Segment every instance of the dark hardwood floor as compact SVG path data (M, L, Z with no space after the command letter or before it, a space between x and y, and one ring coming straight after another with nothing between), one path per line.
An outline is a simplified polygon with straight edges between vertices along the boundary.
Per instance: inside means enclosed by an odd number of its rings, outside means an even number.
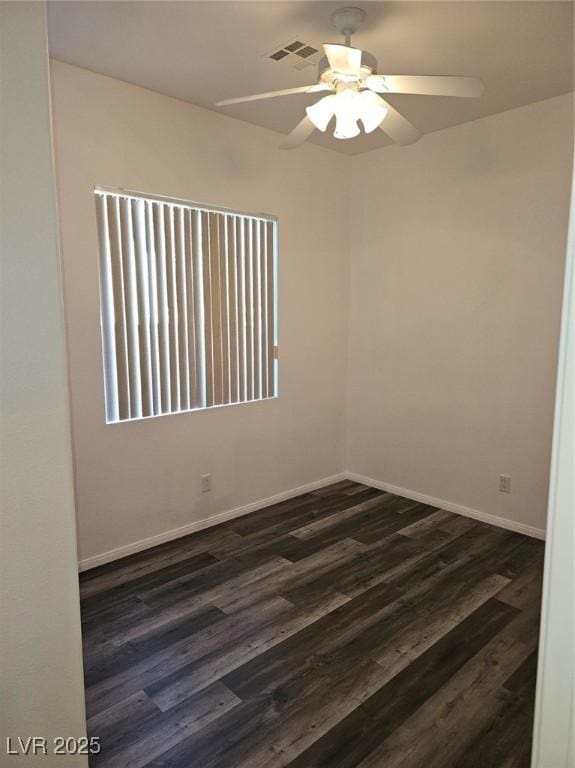
M92 758L92 766L119 768L146 766L170 768L315 768L529 768L543 552L542 542L346 481L271 507L84 573L81 580L86 690L89 734L101 738L102 752Z

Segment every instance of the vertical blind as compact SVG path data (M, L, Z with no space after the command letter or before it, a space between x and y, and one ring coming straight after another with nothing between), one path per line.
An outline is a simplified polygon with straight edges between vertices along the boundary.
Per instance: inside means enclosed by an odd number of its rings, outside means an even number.
M95 192L100 250L100 289L106 421L114 422L275 397L277 388L276 289L277 222L271 217L204 208L196 204L97 188Z

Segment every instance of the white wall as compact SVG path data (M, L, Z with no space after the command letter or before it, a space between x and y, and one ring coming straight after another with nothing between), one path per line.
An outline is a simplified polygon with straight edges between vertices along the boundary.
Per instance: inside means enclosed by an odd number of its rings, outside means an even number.
M412 147L393 147L350 158L308 144L291 153L278 150L278 135L132 85L53 61L56 146L71 377L75 469L80 558L84 560L347 470L371 479L514 522L535 533L544 529L572 148L572 98L567 95L429 135ZM280 222L280 396L279 400L117 425L105 426L98 313L96 229L91 189L100 183L279 215ZM211 494L199 494L199 476L211 471L215 486ZM512 475L512 494L498 492L498 474Z
M87 765L86 757L53 755L54 736L81 737L85 730L68 393L51 136L47 47L44 3L0 3L0 102L0 125L2 140L0 155L2 243L1 254L0 387L2 391L0 437L1 502L0 559L1 618L0 747L2 765L65 765L71 768ZM35 736L48 738L49 756L8 757L6 738Z
M348 403L348 469L365 476L538 529L545 528L559 324L567 226L573 138L572 96L566 95L429 135L410 147L379 150L355 158L351 211L351 277ZM512 494L498 493L498 474L512 475Z
M295 152L280 151L278 134L221 116L178 100L58 62L53 62L53 97L71 382L76 490L80 559L85 559L336 473L344 469L344 432L348 266L348 158L308 144ZM280 396L277 400L109 426L105 425L99 328L96 227L92 189L98 184L128 188L280 216L279 298ZM211 471L214 487L211 494L199 494L199 477Z

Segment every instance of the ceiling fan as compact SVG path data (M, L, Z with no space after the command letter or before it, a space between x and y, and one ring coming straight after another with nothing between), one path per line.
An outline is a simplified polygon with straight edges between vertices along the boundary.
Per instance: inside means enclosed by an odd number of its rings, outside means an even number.
M290 133L281 147L287 149L295 148L305 141L316 128L324 133L335 116L334 138L349 139L361 134L359 123L367 134L379 128L398 144L405 145L413 143L421 137L421 133L384 99L386 94L407 94L433 96L480 97L483 91L482 81L473 77L392 75L377 74L377 61L372 54L351 46L351 37L365 19L365 11L355 7L346 7L333 12L332 23L345 38L345 44L323 44L325 55L318 64L318 83L314 84L218 101L216 107L302 93L331 92L306 109L306 115Z

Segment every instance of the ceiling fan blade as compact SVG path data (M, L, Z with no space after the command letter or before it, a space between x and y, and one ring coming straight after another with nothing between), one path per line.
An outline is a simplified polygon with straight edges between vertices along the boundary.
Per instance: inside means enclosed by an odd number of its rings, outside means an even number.
M354 75L359 76L361 71L362 50L338 44L324 44L323 47L331 69L341 74Z
M406 145L414 143L423 135L405 118L386 101L384 99L387 109L387 114L379 126L379 128L391 138L396 143L402 145Z
M310 118L306 115L291 132L286 138L286 139L280 146L281 149L291 149L295 148L304 142L312 134L315 129L314 125Z
M376 75L368 77L366 83L367 87L378 92L435 96L441 96L471 98L477 98L483 93L484 87L481 79L470 77L440 76ZM381 90L378 86L383 81Z
M307 86L303 86L291 88L270 92L266 92L243 97L227 99L216 102L215 106L224 106L234 104L278 97L299 93L312 93L327 90L332 90L330 85L323 83L318 83Z

